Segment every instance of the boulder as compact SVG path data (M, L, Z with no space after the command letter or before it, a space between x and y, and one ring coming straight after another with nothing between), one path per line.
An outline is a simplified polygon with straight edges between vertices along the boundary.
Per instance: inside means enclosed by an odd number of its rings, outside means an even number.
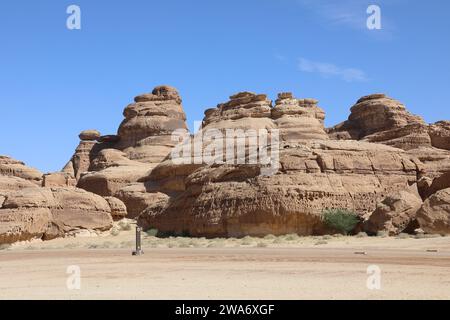
M128 213L127 218L136 218L147 208L151 206L155 203L163 202L167 202L169 198L169 195L159 192L149 192L143 183L135 183L126 186L122 188L115 193L115 197L116 197L125 203Z
M429 197L424 203L420 209L417 214L417 218L421 229L422 229L427 233L433 234L450 235L450 187L439 191Z
M43 238L48 230L51 223L52 217L51 211L47 208L8 209L1 208L0 211L0 244L10 244L19 241L24 241L36 238Z
M376 210L371 214L368 220L365 224L365 228L368 233L376 235L379 232L385 232L392 236L405 232L408 227L414 222L417 212L423 204L422 200L416 195L405 190L402 190L389 195L381 202L377 206Z
M80 189L70 188L50 188L30 187L7 193L0 209L0 243L10 243L38 238L47 240L62 236L69 232L82 229L103 231L108 230L112 227L111 209L106 200L96 195Z
M433 147L446 150L450 150L450 121L441 121L429 126L429 134L431 139L431 143Z
M433 194L443 189L450 188L450 171L449 171L434 179L427 178L423 178L422 187L422 191L421 195L425 199L429 197ZM427 181L427 183L424 182Z
M101 137L101 133L99 131L95 130L84 130L86 131L82 131L79 135L80 140L83 141L94 141L100 138Z
M122 201L117 198L111 197L105 197L105 199L108 203L111 209L111 215L114 221L118 221L126 217L127 215L127 209L125 205Z
M113 196L119 190L129 184L136 182L141 178L147 175L153 168L156 164L148 164L128 159L125 153L115 149L104 149L97 154L97 157L92 160L91 167L91 171L86 173L81 176L78 182L78 187L102 196Z
M52 216L52 222L64 233L80 229L96 230L103 231L109 230L112 226L111 208L106 200L99 196L89 192L79 189L56 188L51 190L58 206L51 208Z

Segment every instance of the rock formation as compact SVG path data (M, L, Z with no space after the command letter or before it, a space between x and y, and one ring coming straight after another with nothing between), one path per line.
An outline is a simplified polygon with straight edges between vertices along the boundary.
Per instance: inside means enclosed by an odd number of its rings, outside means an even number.
M0 243L10 243L38 238L46 240L63 236L68 233L83 229L103 231L112 227L111 208L107 201L99 196L81 189L71 187L68 174L58 173L38 177L38 171L26 166L21 162L1 156L3 168L0 177ZM5 163L12 166L12 170L3 170L6 166ZM37 182L42 182L45 187L41 187Z
M339 140L362 140L370 142L381 143L406 150L414 149L420 146L431 146L431 139L428 133L428 126L421 117L413 115L408 112L403 104L383 94L375 94L361 98L357 102L351 109L351 113L347 121L329 129L328 132L331 138Z
M21 178L39 185L42 183L42 173L37 170L33 168L28 167L22 162L11 158L6 156L0 156L0 176L11 176Z
M394 235L419 226L426 232L448 234L450 217L448 199L450 164L450 123L444 120L428 126L421 117L410 114L403 104L380 93L363 97L352 107L348 120L332 128L324 129L325 113L314 99L297 99L290 93L280 93L274 104L266 95L243 92L231 96L229 100L206 111L201 130L193 136L188 133L180 96L174 87L160 86L148 94L137 96L134 102L125 108L123 120L116 135L101 135L97 130L86 130L80 133L80 143L71 159L60 173L44 174L8 157L0 157L0 243L36 238L51 239L81 229L106 230L111 227L113 219L134 218L145 228L156 228L163 234L188 234L194 236L217 237L297 233L301 235L313 235L334 232L321 220L324 209L348 209L359 214L367 231L374 234L382 230Z
M381 145L364 142L331 141L323 128L324 112L316 106L317 102L311 99L294 99L291 94L284 93L279 95L275 108L271 109L271 104L265 96L244 92L231 97L229 101L207 111L204 121L203 131L210 129L224 130L229 128L252 129L279 129L281 137L279 171L275 176L261 176L261 165L236 164L210 165L175 164L173 159L168 159L155 168L145 180L159 186L176 185L177 188L159 188L170 196L165 204L161 201L145 210L139 217L139 223L145 227L154 227L163 233L188 234L195 236L234 236L297 233L302 235L321 234L327 231L321 219L321 212L327 208L349 208L367 217L375 209L377 203L390 193L401 190L408 190L417 180L417 166L403 150ZM176 180L184 182L176 184Z
M426 232L432 234L450 235L450 187L439 191L426 200L421 208L417 213L417 217L420 227Z
M130 160L136 160L141 162L158 164L168 155L175 144L172 140L172 131L182 128L186 129L186 117L181 104L182 101L176 89L168 86L155 87L151 94L147 94L141 95L135 98L135 102L125 108L124 113L125 118L118 130L119 141L116 148L125 152Z
M384 231L392 235L397 235L404 232L413 231L418 226L414 224L417 212L421 207L423 203L419 197L408 191L403 190L389 195L378 204L376 209L370 216L366 224L366 231L371 234L376 234L380 231Z

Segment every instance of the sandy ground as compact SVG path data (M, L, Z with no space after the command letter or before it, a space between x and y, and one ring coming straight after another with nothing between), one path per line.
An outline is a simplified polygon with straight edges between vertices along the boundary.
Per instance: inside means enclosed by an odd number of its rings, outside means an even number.
M237 239L191 239L181 238L161 239L145 236L144 241L145 255L138 257L131 256L134 235L133 231L122 231L118 236L104 235L96 237L60 239L48 242L23 243L0 251L0 299L276 299L450 299L450 238L403 239L395 238L318 237L300 238L295 236ZM74 265L79 266L81 273L81 290L70 290L67 286L67 268ZM381 271L381 290L369 290L366 285L368 277L367 268L372 265L378 266Z

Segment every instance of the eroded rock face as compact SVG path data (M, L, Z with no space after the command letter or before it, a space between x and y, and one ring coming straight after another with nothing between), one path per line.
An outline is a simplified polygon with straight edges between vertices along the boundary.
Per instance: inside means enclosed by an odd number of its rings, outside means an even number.
M373 234L377 234L377 232L382 231L386 232L392 236L397 235L403 232L413 223L416 218L416 214L423 204L422 200L416 195L406 190L402 190L389 195L381 202L377 206L376 210L370 215L365 228L368 233Z
M105 199L108 203L110 208L111 208L111 215L114 221L118 221L126 217L127 215L127 209L124 203L120 200L116 198L112 197L105 197Z
M101 133L98 131L94 129L90 129L92 130L88 130L82 131L79 135L79 137L81 141L95 141L99 139L101 137Z
M329 140L328 136L325 131L323 123L325 118L325 113L321 108L317 106L318 101L313 99L294 99L291 93L280 93L276 101L275 106L272 110L272 117L280 131L281 139L287 142L301 142L315 139L318 140Z
M89 141L82 141L72 161L78 181L78 187L105 197L115 197L123 201L126 205L129 219L135 217L148 206L159 196L156 189L156 194L152 194L143 186L137 191L135 185L139 185L140 181L149 175L154 168L167 157L170 152L178 142L172 139L172 132L179 129L186 129L185 116L181 103L181 99L176 89L168 86L158 86L149 94L141 95L135 98L135 103L131 104L125 108L124 113L125 118L119 127L118 135L96 136L97 142Z
M431 143L433 147L446 150L450 150L450 121L441 121L429 126L429 134L431 139Z
M146 94L136 97L134 103L126 107L124 111L125 119L120 126L118 132L120 139L117 148L125 152L130 160L135 160L146 163L159 163L168 155L175 144L172 140L172 132L178 129L188 129L185 122L186 117L181 104L181 99L176 89L168 86L161 86L155 88L151 94Z
M51 173L43 175L43 179L42 186L45 187L75 187L77 182L75 178L70 174L62 172L54 172L56 173Z
M11 158L7 156L0 156L0 176L9 176L21 178L32 182L39 185L41 184L43 174L39 171L33 168L28 167L22 162Z
M105 199L99 196L74 187L66 186L68 175L61 173L45 175L43 183L53 187L42 187L35 182L38 180L31 180L9 175L0 175L0 243L10 243L38 238L46 240L63 236L69 232L84 229L104 231L112 227L111 208ZM8 160L16 164L20 163L20 176L30 177L23 172L35 172L18 161ZM11 170L6 172L11 175Z
M81 141L75 151L75 153L69 162L65 166L62 171L63 172L71 175L78 180L82 174L89 171L90 164L93 159L97 154L97 142L93 141Z
M128 211L128 218L136 218L146 209L156 203L163 202L167 202L170 197L166 194L150 190L146 187L144 183L135 183L126 186L122 188L117 192L115 194L116 197L125 203Z
M45 208L29 208L25 210L17 209L0 209L0 244L10 244L19 241L29 240L35 238L42 238L49 229L49 223L51 220L51 213L49 209Z
M407 111L406 107L398 101L388 97L383 94L375 94L361 98L357 102L351 109L351 114L347 121L327 130L331 138L339 140L362 140L376 143L380 143L407 150L413 149L423 146L431 147L431 139L428 133L428 126L421 117L413 115Z
M5 194L4 200L0 211L0 243L9 243L39 238L46 240L60 237L69 232L84 229L104 231L112 227L111 209L106 200L96 195L80 189L70 188L50 188L32 187L22 189Z
M279 172L267 175L265 164L248 164L250 147L245 143L245 154L239 158L235 154L228 163L198 163L170 158L180 144L171 134L176 130L187 128L179 94L173 87L159 86L150 93L139 96L124 111L125 118L116 135L101 136L96 130L80 133L81 142L71 160L62 172L45 176L10 158L0 156L0 241L28 240L34 237L50 239L78 229L106 230L112 226L112 219L135 218L146 228L156 228L162 233L214 237L298 233L302 236L330 233L320 217L324 209L346 209L357 212L374 231L385 230L393 234L401 233L413 219L422 200L411 195L419 191L428 198L417 214L426 232L446 232L445 203L446 172L450 172L450 154L448 146L448 121L428 126L420 117L410 114L401 103L382 94L363 97L353 107L348 121L327 130L323 126L325 115L315 99L297 99L290 93L280 93L274 104L266 95L244 92L231 96L228 101L206 111L202 129L194 138L210 130L223 134L214 141L225 146L229 141L248 140L225 135L228 130L266 130L280 133L279 145L271 143L266 150L272 151L276 147L279 153L275 161ZM211 141L200 140L204 150L214 145ZM181 158L194 160L194 154L192 150ZM71 176L82 190L71 187Z
M79 229L83 229L104 231L109 230L112 226L111 208L106 200L99 196L89 192L79 189L54 188L52 192L56 202L60 205L55 208L51 208L53 218L52 222L64 233Z
M162 233L212 237L219 236L235 236L297 233L303 235L322 234L328 232L321 219L321 212L327 208L346 208L357 212L366 217L375 210L377 204L389 194L401 190L408 190L417 180L417 166L403 150L365 142L329 140L323 128L324 112L316 106L317 102L310 99L293 99L291 94L281 93L275 107L270 111L270 103L265 96L245 92L231 97L230 101L206 112L203 130L212 129L224 130L228 128L257 129L279 129L282 136L280 148L279 173L272 176L261 176L261 165L240 165L236 164L211 165L175 164L173 160L168 159L155 168L147 178L146 185L165 185L166 193L173 192L167 202L161 201L149 207L139 216L139 223L145 227L157 228Z
M426 233L446 235L450 234L450 187L439 191L427 199L417 214L417 218L420 226Z
M142 177L146 175L155 165L151 163L149 164L131 160L126 157L126 154L121 151L114 149L106 149L99 152L96 158L93 159L90 167L91 171L86 173L81 176L78 182L78 187L102 196L114 196L121 188L138 181Z

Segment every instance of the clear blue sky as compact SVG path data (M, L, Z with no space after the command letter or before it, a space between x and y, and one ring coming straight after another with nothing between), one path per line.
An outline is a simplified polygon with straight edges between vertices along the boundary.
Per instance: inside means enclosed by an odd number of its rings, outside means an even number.
M104 134L115 133L122 119L122 111L135 95L149 91L156 85L169 84L178 88L184 100L184 106L191 128L194 121L202 119L204 110L226 100L233 93L246 90L268 94L273 100L279 91L293 91L297 97L316 97L327 113L326 125L331 126L346 119L352 104L361 96L376 92L384 92L404 102L413 113L420 114L429 122L450 118L450 18L450 0L396 0L373 1L357 0L172 0L157 1L145 0L43 0L37 1L5 0L0 3L0 154L10 155L44 171L60 170L78 145L78 134L82 129L96 128ZM380 5L382 12L382 30L370 31L366 28L367 6L374 3ZM82 13L82 29L71 31L66 28L66 8L71 4L80 5Z

